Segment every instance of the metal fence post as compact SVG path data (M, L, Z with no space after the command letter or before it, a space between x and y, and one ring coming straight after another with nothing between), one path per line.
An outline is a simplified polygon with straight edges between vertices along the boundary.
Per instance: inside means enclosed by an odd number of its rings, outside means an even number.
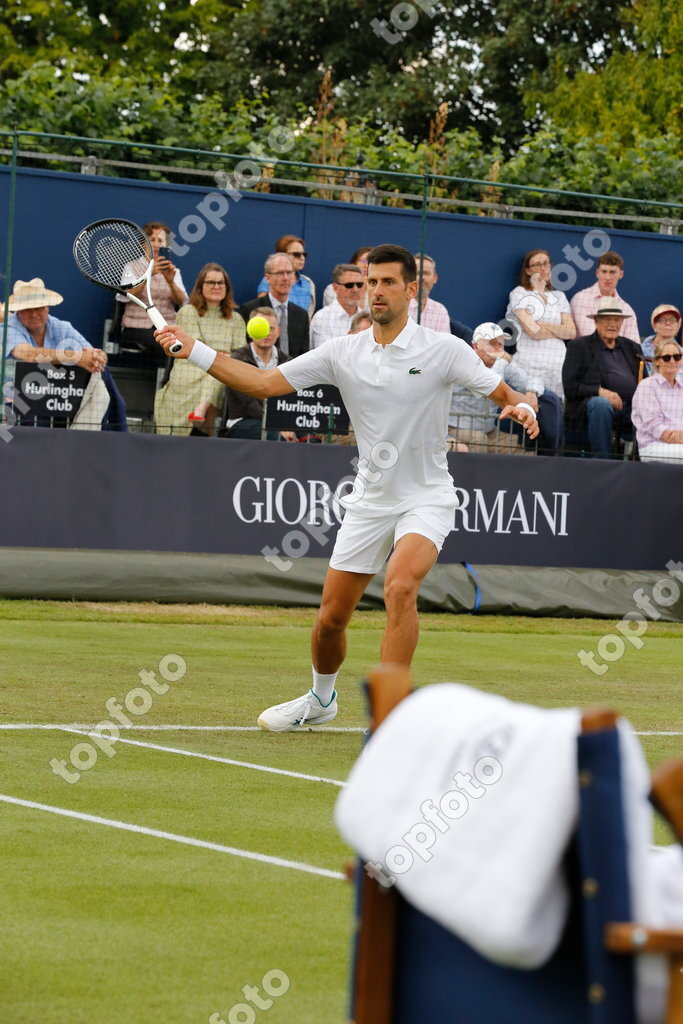
M15 201L18 139L18 131L15 123L12 133L12 148L7 229L7 241L5 267L4 314L2 329L2 350L0 362L0 420L4 420L6 365L7 356L6 352L8 321L9 314L8 307L8 302L11 291L11 283Z

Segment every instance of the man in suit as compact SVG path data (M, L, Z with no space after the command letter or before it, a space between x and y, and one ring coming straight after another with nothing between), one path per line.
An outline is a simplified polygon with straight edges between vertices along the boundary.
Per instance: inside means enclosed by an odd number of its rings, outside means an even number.
M295 280L295 271L291 257L286 252L268 255L264 267L265 277L269 290L267 296L258 296L241 306L238 311L247 323L252 312L257 306L272 306L277 316L280 334L278 343L280 350L292 358L309 350L309 319L305 310L289 301L289 294Z
M642 354L639 345L621 334L622 326L628 316L617 298L606 296L601 298L596 312L590 315L595 324L595 330L591 335L579 337L569 341L562 372L565 395L565 425L568 435L587 429L592 458L608 458L612 456L612 432L615 428L621 433L631 436L631 401L637 385Z

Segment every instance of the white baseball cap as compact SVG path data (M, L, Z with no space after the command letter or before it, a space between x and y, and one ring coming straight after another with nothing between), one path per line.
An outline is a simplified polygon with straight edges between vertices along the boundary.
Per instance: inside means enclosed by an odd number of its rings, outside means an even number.
M509 339L513 336L507 332L496 323L492 322L484 322L476 327L473 333L472 340L472 344L478 341L491 341L497 339Z

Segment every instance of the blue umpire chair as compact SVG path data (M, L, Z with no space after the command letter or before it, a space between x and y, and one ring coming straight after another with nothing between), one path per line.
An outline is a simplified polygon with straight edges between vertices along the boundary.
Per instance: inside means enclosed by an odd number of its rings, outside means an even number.
M560 945L549 961L539 969L521 970L502 967L482 957L445 928L409 904L394 888L385 888L359 864L355 870L357 925L353 947L350 1017L351 1024L636 1024L633 953L652 952L670 955L668 1010L661 1024L683 1024L683 931L647 929L632 923L619 746L615 712L595 711L582 715L582 734L578 737L576 769L580 786L579 825L566 853L565 865L572 893L571 908ZM381 668L372 673L366 685L373 731L412 689L408 670ZM653 779L652 802L669 819L679 842L683 842L683 760L659 770Z

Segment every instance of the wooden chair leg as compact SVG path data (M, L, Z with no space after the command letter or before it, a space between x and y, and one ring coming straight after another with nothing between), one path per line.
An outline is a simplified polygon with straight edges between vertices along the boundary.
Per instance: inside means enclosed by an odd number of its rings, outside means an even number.
M393 1013L392 997L393 993L395 937L397 897L394 891L381 885L377 880L365 872L359 881L360 893L354 988L354 1017L350 1024L391 1024ZM366 682L372 733L376 730L398 703L412 691L410 671L400 666L383 665L371 671Z

